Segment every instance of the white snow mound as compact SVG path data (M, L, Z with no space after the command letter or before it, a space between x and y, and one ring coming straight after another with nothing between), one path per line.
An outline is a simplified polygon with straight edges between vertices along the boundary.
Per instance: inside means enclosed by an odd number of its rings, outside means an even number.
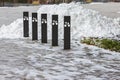
M45 5L40 8L38 12L39 14L43 13L47 13L48 15L48 28L51 28L51 15L56 14L60 15L59 16L59 34L63 34L63 19L65 15L71 16L71 21L72 29L71 27L72 38L76 38L78 39L83 36L84 37L113 37L119 34L120 32L120 23L119 25L120 20L119 18L115 19L104 17L106 16L101 16L99 13L99 12L92 10L88 9L84 9L81 5L80 3L69 3L71 4L67 4L53 5ZM58 35L62 37L64 35ZM49 31L49 35L51 32ZM47 30L51 30L52 29L49 29Z
M22 38L23 36L23 20L22 19L18 19L16 20L12 23L11 24L6 26L7 25L3 25L1 28L0 26L0 38L8 38L12 39L17 38Z
M51 22L52 22L51 19L53 14L58 14L59 16L59 39L63 39L63 34L64 30L63 25L64 16L71 16L71 29L72 39L80 39L82 37L113 37L120 34L120 18L112 19L113 18L108 18L99 14L99 12L92 10L88 9L84 9L81 5L80 3L73 3L67 4L63 3L65 4L53 5L44 5L40 6L40 7L38 11L38 18L39 24L38 24L39 40L41 37L41 23L40 25L41 17L41 13L47 13L47 15L48 21L47 19L48 25L48 38L51 39L51 27L52 29ZM23 25L22 19L19 19L10 24L11 25L5 26L5 25L0 28L0 38L23 38ZM31 18L30 20L30 38L31 36Z

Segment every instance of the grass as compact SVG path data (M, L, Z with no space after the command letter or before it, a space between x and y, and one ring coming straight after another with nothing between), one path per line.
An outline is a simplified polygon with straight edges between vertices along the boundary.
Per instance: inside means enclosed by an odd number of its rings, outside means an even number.
M85 44L98 46L98 47L111 50L112 51L120 52L120 41L109 39L104 39L106 38L101 39L97 38L83 38L81 41L81 43L85 43Z

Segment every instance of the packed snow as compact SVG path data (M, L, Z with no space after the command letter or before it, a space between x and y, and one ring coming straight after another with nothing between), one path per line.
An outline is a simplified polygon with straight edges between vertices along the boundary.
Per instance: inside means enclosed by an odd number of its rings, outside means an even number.
M34 40L34 42L29 39L25 40L24 39L22 40L2 39L4 40L0 40L0 45L1 43L0 50L1 54L0 59L0 79L3 80L119 80L120 78L120 54L115 52L109 52L111 51L101 49L96 47L84 45L79 43L73 43L72 46L72 50L66 51L62 50L62 45L59 45L59 47L52 47L50 46L50 42L47 44L41 44L40 41L36 42Z
M80 38L83 37L114 37L119 34L120 28L120 18L112 19L113 18L108 18L99 14L99 12L88 9L83 8L80 3L70 3L70 4L48 5L41 5L38 11L38 21L41 21L40 18L40 14L43 13L47 13L48 15L48 35L49 39L48 44L42 44L40 40L40 34L41 29L40 26L40 22L39 22L38 26L39 32L39 41L32 41L31 38L31 16L30 19L30 38L23 38L23 19L21 18L16 20L12 23L9 25L3 25L0 29L0 61L0 80L119 80L120 78L120 54L116 52L110 52L112 51L102 49L94 46L90 46L83 44L80 43ZM65 16L66 15L70 15L71 17L71 28L72 40L71 45L72 49L70 50L63 50L63 16ZM51 44L51 15L53 14L58 14L59 16L59 46L57 47L52 47Z

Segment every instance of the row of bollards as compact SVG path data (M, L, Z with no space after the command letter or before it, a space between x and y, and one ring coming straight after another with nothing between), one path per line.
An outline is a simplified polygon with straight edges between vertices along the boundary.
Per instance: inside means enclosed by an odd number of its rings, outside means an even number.
M70 16L64 16L64 49L67 50L65 49L70 49L71 48L70 45L70 26L71 28ZM58 15L52 15L52 46L58 46ZM47 14L41 14L41 42L43 43L47 43ZM37 13L32 13L32 40L38 40L38 18ZM23 32L24 35L22 36L27 37L29 37L29 12L23 12L23 30L24 34Z

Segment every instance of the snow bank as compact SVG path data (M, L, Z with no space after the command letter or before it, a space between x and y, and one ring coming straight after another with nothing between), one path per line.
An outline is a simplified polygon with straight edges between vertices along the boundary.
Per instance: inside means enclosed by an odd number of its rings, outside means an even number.
M4 26L0 27L0 38L9 38L13 39L14 38L22 38L23 34L23 22L22 21L24 20L20 19L18 19L12 23L11 24L6 26L7 25L2 25Z
M50 31L51 29L50 30L51 26L51 22L50 18L51 20L51 15L54 14L59 14L59 34L63 34L63 16L68 15L72 16L71 17L71 21L72 29L71 27L72 33L72 38L74 38L78 39L83 36L86 37L112 37L119 34L120 30L120 26L119 24L120 20L119 18L117 19L113 19L101 16L97 11L95 11L88 9L84 9L84 8L80 6L82 5L79 3L71 3L69 4L52 5L48 5L46 7L46 5L41 7L38 12L39 14L43 13L47 13L48 15L48 26ZM64 35L60 35L61 38ZM49 30L49 34L51 33Z
M67 4L63 3L65 4L53 5L44 5L40 6L39 10L38 11L38 18L40 22L41 20L41 13L47 13L48 15L48 36L50 40L51 38L51 21L52 23L51 18L52 14L58 14L59 16L59 38L62 39L63 37L63 17L66 15L70 15L71 17L71 26L72 24L71 30L72 38L75 39L80 39L82 37L113 37L117 35L119 35L120 31L120 20L119 18L115 19L105 17L101 16L98 12L88 9L84 9L81 5L80 3L73 3ZM23 32L23 25L22 19L19 19L10 24L11 25L5 26L5 25L0 28L0 38L22 38ZM39 40L41 37L41 25L39 21L39 26L38 30L39 34ZM31 18L30 20L30 38L31 36Z

